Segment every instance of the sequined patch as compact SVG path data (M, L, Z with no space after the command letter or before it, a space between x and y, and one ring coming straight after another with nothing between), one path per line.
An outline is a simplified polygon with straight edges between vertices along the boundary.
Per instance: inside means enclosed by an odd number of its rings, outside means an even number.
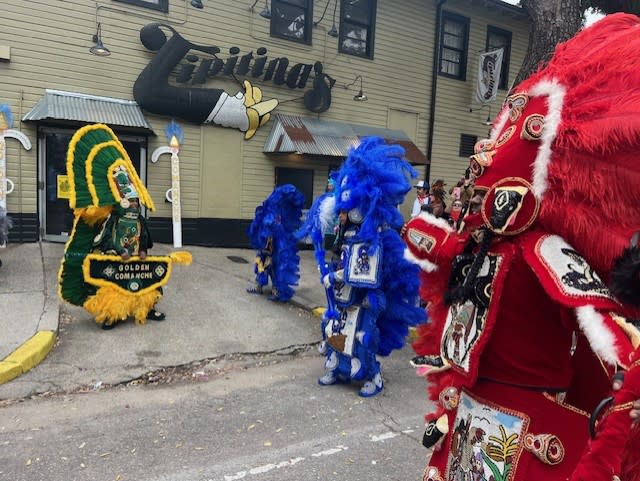
M450 307L441 338L441 355L455 367L469 373L470 363L470 356L474 348L479 342L485 330L489 304L491 299L491 287L501 266L501 257L490 254L486 257L475 282L475 295L472 300L454 304ZM452 271L452 285L461 285L473 260L473 256L458 256L454 261Z
M507 98L507 104L510 110L509 114L509 118L511 122L515 122L521 117L522 113L528 102L529 97L525 94L517 94L513 96Z
M544 434L534 435L530 433L525 435L524 440L524 448L533 454L544 463L550 465L554 465L558 464L564 459L565 451L561 442L557 436L550 434Z
M516 129L516 128L515 124L506 129L498 138L495 144L496 148L500 147L506 143L513 135Z
M463 391L453 429L450 435L450 447L446 477L449 480L492 480L511 481L516 477L517 466L522 450L523 438L528 428L529 418L524 414L476 399L468 393Z
M521 130L520 136L523 140L534 141L539 140L542 135L544 127L544 116L539 114L532 114L527 116L524 122L522 132Z

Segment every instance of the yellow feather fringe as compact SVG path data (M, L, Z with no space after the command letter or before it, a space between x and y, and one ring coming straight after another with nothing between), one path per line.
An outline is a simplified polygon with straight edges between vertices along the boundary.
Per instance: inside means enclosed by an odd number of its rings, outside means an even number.
M88 225L93 227L97 224L102 223L111 213L113 209L113 206L99 207L92 206L87 208L79 209L74 209L74 216L80 216Z
M192 262L192 254L186 251L175 251L171 253L170 252L169 256L174 263L185 265L190 265Z
M95 295L89 297L83 306L85 309L93 315L97 323L101 324L106 321L115 322L126 320L128 317L133 316L137 324L145 324L147 316L149 312L162 296L159 291L155 290L141 294L123 294L122 290L117 289L109 286L103 286L98 289Z

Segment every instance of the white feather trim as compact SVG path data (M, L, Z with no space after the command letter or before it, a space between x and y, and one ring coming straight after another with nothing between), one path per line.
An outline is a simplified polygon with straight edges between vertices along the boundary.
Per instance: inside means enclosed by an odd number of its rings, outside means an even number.
M420 259L415 256L408 248L405 248L403 257L408 261L419 266L422 270L429 273L434 272L438 269L437 265L425 259Z
M445 220L441 218L436 217L428 212L424 211L420 211L419 217L429 224L433 225L442 229L450 233L454 231L450 224Z
M495 141L498 135L502 130L504 126L509 118L509 108L505 106L499 114L491 130L490 138Z
M335 208L336 202L335 195L327 195L322 201L319 207L319 218L322 230L322 232L326 232L330 226L334 225L335 213Z
M605 362L613 366L619 364L619 358L616 347L615 337L605 324L603 316L590 305L577 307L575 310L579 326L586 337L593 351Z
M547 103L548 111L545 117L540 146L533 164L533 190L534 194L538 199L542 198L547 189L548 168L552 154L552 144L556 137L559 125L562 119L562 110L566 89L554 79L542 81L533 86L529 93L533 96L548 96Z

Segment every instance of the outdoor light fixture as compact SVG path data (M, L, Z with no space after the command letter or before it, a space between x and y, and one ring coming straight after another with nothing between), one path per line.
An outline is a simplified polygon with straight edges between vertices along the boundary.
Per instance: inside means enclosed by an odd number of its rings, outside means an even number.
M99 56L108 56L112 54L109 49L105 47L102 41L101 36L101 24L97 22L97 30L95 35L93 35L93 42L96 44L89 49L90 53Z
M191 0L191 6L195 7L193 8L203 9L203 4L201 0Z
M360 89L357 95L356 94L353 98L354 101L364 101L368 100L368 97L363 92L363 80L362 76L358 75L354 81L355 82L359 77L360 81Z
M268 3L268 0L265 0L265 6L261 12L260 11L260 16L262 16L264 18L269 19L271 18L271 14Z
M338 37L338 31L336 27L335 19L338 0L335 0L333 15L333 23L331 28L327 33L327 35L335 38Z

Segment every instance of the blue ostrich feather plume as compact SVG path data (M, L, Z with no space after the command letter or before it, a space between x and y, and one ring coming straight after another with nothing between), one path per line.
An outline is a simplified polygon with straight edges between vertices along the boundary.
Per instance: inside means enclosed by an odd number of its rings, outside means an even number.
M385 356L390 354L393 350L402 348L405 344L409 329L427 321L427 314L424 308L419 307L419 267L404 258L405 244L396 230L386 229L380 233L380 243L383 250L382 279L380 288L385 296L385 306L376 323L378 327L380 335L378 354Z
M4 116L9 129L13 127L13 117L11 109L9 105L7 104L0 104L0 114L3 114Z
M304 204L304 196L292 185L286 184L277 187L267 199L256 208L255 215L248 232L252 247L257 250L263 250L269 238L271 238L273 250L272 256L274 269L272 280L273 286L278 290L279 300L285 301L291 298L295 292L292 286L297 285L299 278L299 257L297 251L297 241L296 232L300 229L301 223L302 208Z
M411 188L410 179L416 177L417 173L404 158L404 149L397 145L387 145L381 137L368 137L356 148L351 151L337 174L336 199L336 212L359 209L364 219L357 236L364 241L371 243L375 250L377 242L378 229L384 226L399 230L405 221L398 208Z
M182 127L177 123L172 119L165 129L165 134L169 142L174 135L178 141L181 146L184 142L184 133Z

